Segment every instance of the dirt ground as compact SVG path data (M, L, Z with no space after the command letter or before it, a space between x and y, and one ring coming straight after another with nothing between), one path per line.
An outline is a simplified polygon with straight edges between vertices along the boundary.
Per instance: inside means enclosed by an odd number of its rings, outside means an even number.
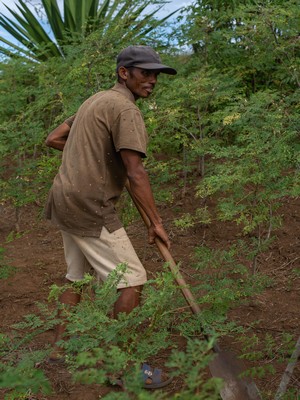
M41 207L34 205L22 209L20 217L20 233L13 241L8 240L15 228L14 223L15 215L13 209L7 205L0 205L0 247L5 248L6 261L18 269L11 278L0 280L1 290L0 294L1 316L0 326L3 333L9 332L12 324L21 321L23 316L35 312L35 305L37 301L45 302L49 292L49 287L54 283L61 284L65 271L65 266L62 243L59 231L41 218ZM260 336L270 333L276 340L285 332L291 334L295 344L300 334L300 304L299 300L300 288L299 262L300 258L300 199L287 199L281 210L283 217L283 225L276 233L276 239L269 250L259 257L258 264L259 271L273 278L274 284L264 290L262 294L255 296L247 304L233 310L230 317L237 320L248 329L252 322L260 321L250 330ZM183 198L174 203L174 207L165 207L159 208L172 240L172 253L175 260L182 262L181 269L184 276L189 267L189 263L195 246L204 242L208 245L214 245L221 249L227 247L229 242L236 238L237 232L232 226L224 223L214 223L208 226L198 226L182 231L176 228L172 221L176 215L193 210L195 202L192 190ZM72 383L69 375L64 366L45 365L44 370L50 380L55 393L47 397L30 397L30 399L68 400L95 400L103 397L111 390L120 391L111 387L87 386ZM128 233L147 270L153 274L163 265L155 247L147 244L145 227L141 221L137 221L128 228ZM288 361L289 355L280 365L276 359L259 360L259 366L274 362L276 373L263 378L254 378L258 388L264 393L274 394L266 397L272 399L277 389ZM299 361L290 380L289 386L296 390L295 399L300 399L300 370ZM37 339L36 348L43 348L48 345L53 333L48 332ZM171 399L180 383L177 379L165 390ZM238 344L234 344L236 353L240 351ZM227 344L225 338L222 346ZM5 395L2 390L0 397Z

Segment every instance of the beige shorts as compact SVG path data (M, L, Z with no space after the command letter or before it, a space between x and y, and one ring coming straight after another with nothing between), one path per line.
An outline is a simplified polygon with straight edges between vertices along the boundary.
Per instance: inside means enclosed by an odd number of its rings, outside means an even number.
M66 263L68 268L66 278L73 282L83 280L84 274L90 271L92 266L99 280L105 281L108 275L121 263L126 263L128 267L127 271L123 276L116 288L122 288L143 285L147 280L146 272L137 255L130 241L124 228L119 229L111 233L104 227L103 227L99 238L95 237L82 237L62 231Z

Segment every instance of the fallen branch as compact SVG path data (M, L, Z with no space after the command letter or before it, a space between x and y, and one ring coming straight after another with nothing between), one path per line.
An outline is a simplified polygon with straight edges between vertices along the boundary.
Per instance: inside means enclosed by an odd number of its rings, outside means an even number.
M287 389L287 387L292 376L294 368L295 367L300 356L300 337L299 337L294 350L290 359L290 361L287 366L282 377L280 384L275 397L275 400L278 400L282 398L282 397L285 393Z

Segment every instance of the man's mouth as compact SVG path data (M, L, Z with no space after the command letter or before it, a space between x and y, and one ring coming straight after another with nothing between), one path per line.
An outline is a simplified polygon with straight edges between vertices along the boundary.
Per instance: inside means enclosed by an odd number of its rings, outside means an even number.
M144 88L150 95L152 93L153 89L153 87L146 87Z

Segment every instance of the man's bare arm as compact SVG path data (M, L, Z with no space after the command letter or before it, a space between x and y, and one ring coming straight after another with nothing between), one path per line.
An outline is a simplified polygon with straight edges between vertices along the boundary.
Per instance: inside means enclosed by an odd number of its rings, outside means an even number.
M120 151L123 162L127 172L127 176L130 184L131 191L135 199L145 212L150 220L151 224L148 230L149 238L149 242L153 243L156 236L161 238L168 248L170 248L170 242L167 234L162 224L162 220L157 211L154 199L149 180L148 175L143 165L140 153L130 150L124 149Z
M63 151L66 142L70 131L70 126L66 123L64 122L52 131L48 136L45 142L45 144L49 147L51 147L61 151Z

